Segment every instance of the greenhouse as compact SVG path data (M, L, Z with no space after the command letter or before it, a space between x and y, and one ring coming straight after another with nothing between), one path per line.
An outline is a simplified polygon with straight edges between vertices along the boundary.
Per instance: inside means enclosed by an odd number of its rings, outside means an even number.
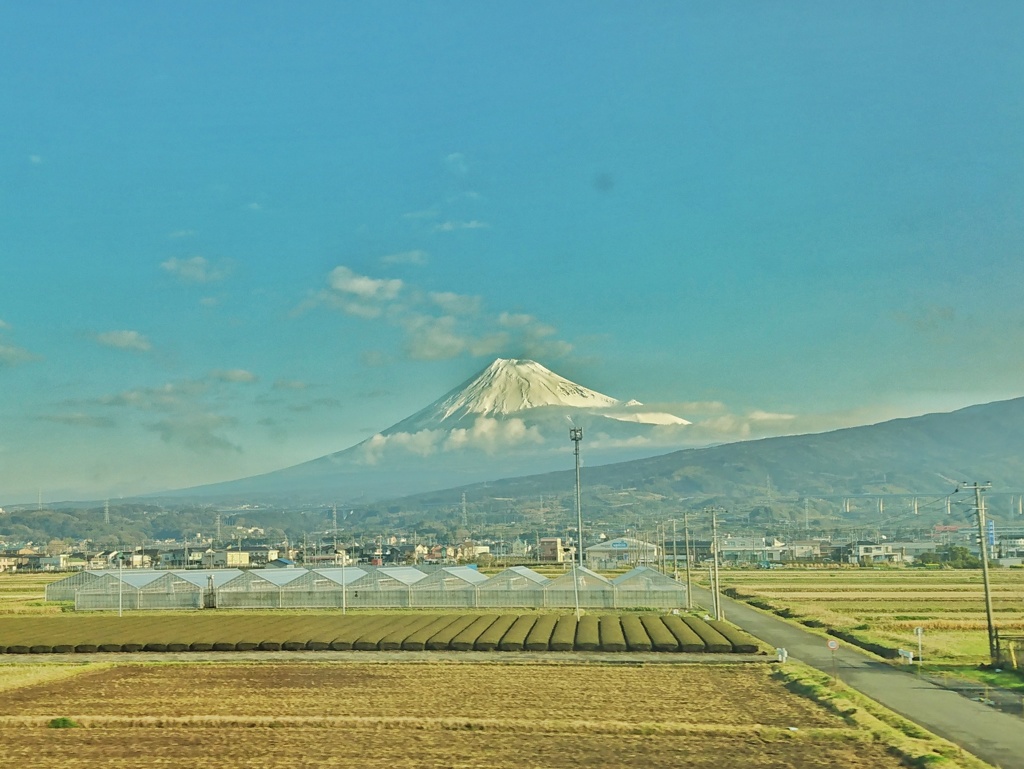
M81 572L46 586L47 601L73 601L77 610L136 610L224 608L243 609L372 608L571 608L577 605L584 608L677 608L687 604L684 585L650 567L640 567L611 580L586 568L573 567L552 580L524 566L513 566L489 577L470 567L377 567L363 565L352 567L264 569L158 570L113 570Z

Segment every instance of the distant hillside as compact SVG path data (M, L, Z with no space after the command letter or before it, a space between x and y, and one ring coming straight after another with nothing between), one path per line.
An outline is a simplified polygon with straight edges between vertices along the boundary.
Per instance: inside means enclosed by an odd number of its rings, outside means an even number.
M650 458L583 469L583 484L594 505L603 490L636 489L663 497L666 501L707 499L720 503L739 501L748 506L767 500L769 480L776 499L825 498L907 494L938 495L948 494L958 481L992 482L992 493L1018 493L1024 486L1024 398L964 408L951 413L939 413L819 434L779 437L676 452ZM575 482L571 456L566 456L567 471L504 480L468 487L472 494L508 498L570 493ZM441 492L402 500L409 509L452 497Z

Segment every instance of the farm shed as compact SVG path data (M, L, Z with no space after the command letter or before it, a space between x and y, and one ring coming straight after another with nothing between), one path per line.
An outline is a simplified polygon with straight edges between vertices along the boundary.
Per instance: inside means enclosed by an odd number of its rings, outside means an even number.
M615 569L628 565L652 563L657 563L659 558L660 550L657 545L630 537L620 537L585 548L586 562L591 569Z
M612 582L616 589L618 606L639 606L657 608L676 608L686 605L686 595L685 586L666 574L647 566L639 566L615 578Z
M610 580L585 567L575 567L562 575L551 580L544 588L545 607L570 607L575 605L577 594L580 607L597 608L613 608L618 605L616 599L616 589Z

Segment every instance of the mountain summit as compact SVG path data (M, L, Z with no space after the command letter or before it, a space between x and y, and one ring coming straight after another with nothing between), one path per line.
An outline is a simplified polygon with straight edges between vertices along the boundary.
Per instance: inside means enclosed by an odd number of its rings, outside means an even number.
M456 427L462 424L471 424L482 416L501 420L521 416L527 410L548 407L573 410L604 410L627 406L616 399L587 388L558 375L535 361L499 358L479 373L412 416L383 431L383 435L431 429ZM641 405L633 400L628 408ZM686 424L685 420L679 420L679 424Z
M647 409L637 400L621 401L572 382L532 360L498 358L473 377L418 412L354 446L304 463L266 474L176 493L255 498L269 494L280 496L318 496L328 489L342 490L345 496L398 495L558 467L566 452L567 421L585 429L588 459L607 462L681 446L689 421L673 414Z

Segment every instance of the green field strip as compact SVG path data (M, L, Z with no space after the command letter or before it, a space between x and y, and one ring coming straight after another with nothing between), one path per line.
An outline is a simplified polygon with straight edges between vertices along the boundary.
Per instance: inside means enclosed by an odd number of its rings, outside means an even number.
M549 644L550 650L555 652L562 651L572 651L575 646L575 641L577 625L577 621L574 615L564 615L559 617L552 632Z
M401 649L408 651L423 651L429 639L454 623L460 619L459 615L443 615L424 627L413 632L406 638L402 642Z
M577 651L591 652L600 650L599 618L594 615L584 615L580 619L576 626L576 633L574 641L574 646Z
M446 627L440 630L427 640L425 647L426 650L448 650L453 639L460 633L476 621L480 617L477 614L460 616L457 620Z
M746 653L751 654L757 652L759 647L758 641L747 633L725 622L721 621L710 620L706 622L711 628L719 632L731 645L733 651L739 653Z
M119 616L72 615L48 617L34 616L0 624L0 653L28 654L112 652L123 651L176 652L188 651L368 650L553 651L647 652L652 651L705 651L755 653L758 648L756 640L732 627L675 615L633 614L583 615L578 622L572 614L362 614L350 615L328 614L212 614L202 618L194 614Z
M526 640L536 621L537 615L521 615L510 627L498 644L498 649L502 651L524 651Z
M639 617L635 615L623 615L620 619L624 636L628 650L632 652L648 652L652 650L652 643Z
M393 651L401 649L405 640L413 633L436 622L440 617L435 614L420 616L410 615L407 621L394 629L382 638L378 644L378 649L382 651Z
M619 616L615 615L605 615L600 618L599 627L600 644L602 651L611 652L624 652L628 649Z
M558 619L557 615L550 614L546 615L540 615L528 635L523 648L527 651L548 651L551 636Z
M640 619L651 641L652 647L654 651L663 652L674 652L679 651L679 644L676 638L665 625L660 617L656 615L641 615Z
M498 646L502 639L505 635L519 618L518 615L511 614L499 616L476 640L473 648L477 651L494 651Z
M685 623L681 617L677 615L667 615L662 618L663 623L676 639L679 645L680 651L690 653L697 653L705 651L705 643L697 633Z
M683 620L701 639L704 643L705 649L708 653L727 653L731 652L733 648L731 643L717 630L712 627L704 620L694 617L684 617Z
M498 620L498 615L485 615L480 617L452 639L448 647L454 651L472 651L479 636Z
M392 632L408 622L409 618L408 615L399 615L397 616L387 617L384 622L380 623L365 631L353 644L352 649L357 650L366 651L377 650L381 640Z

